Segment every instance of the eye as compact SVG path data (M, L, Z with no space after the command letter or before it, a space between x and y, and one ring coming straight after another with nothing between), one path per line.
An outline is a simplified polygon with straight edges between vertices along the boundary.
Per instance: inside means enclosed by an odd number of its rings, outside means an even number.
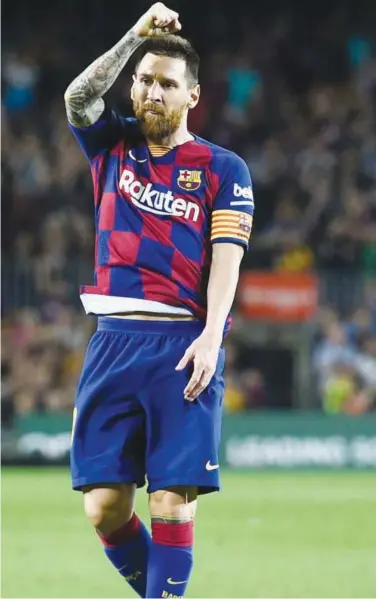
M176 86L172 83L165 83L164 86L166 89L174 89L175 87Z
M151 83L151 79L146 77L141 77L140 82L146 85L152 84Z

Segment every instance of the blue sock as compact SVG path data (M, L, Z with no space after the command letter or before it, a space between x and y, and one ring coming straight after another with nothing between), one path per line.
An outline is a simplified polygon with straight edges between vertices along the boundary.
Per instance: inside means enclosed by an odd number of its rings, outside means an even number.
M105 537L99 533L99 535L104 545L104 550L108 558L114 566L138 595L143 598L146 596L147 566L151 540L150 534L145 526L139 519L135 513L132 518L124 527Z
M183 597L187 587L193 564L193 555L192 551L193 539L193 522L177 523L152 523L153 540L149 552L146 598L179 598Z

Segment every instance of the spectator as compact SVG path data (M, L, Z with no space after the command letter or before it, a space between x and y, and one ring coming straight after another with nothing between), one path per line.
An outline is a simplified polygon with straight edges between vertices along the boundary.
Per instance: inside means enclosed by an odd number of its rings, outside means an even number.
M351 366L355 357L356 353L355 349L347 342L345 331L341 324L334 323L329 326L326 336L318 345L315 350L313 358L313 364L318 377L319 387L322 391L325 389L328 382L333 374L338 374L338 363L342 367L347 366Z

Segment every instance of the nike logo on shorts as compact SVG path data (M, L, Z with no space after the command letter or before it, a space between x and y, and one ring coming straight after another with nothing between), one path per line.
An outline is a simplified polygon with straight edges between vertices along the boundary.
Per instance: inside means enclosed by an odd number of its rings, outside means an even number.
M206 463L206 470L211 471L219 468L219 464L212 464L211 465L210 460Z

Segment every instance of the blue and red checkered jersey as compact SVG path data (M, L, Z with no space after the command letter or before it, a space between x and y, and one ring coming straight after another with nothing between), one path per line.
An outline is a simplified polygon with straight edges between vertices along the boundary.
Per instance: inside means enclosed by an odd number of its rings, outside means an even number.
M95 285L81 288L81 298L87 314L107 314L134 311L193 315L201 319L206 318L206 296L213 243L235 243L247 248L251 229L254 204L250 174L245 162L234 153L195 136L193 140L168 150L148 147L136 119L122 117L106 106L104 113L96 123L86 128L70 127L90 163L94 188L96 243L95 248Z

